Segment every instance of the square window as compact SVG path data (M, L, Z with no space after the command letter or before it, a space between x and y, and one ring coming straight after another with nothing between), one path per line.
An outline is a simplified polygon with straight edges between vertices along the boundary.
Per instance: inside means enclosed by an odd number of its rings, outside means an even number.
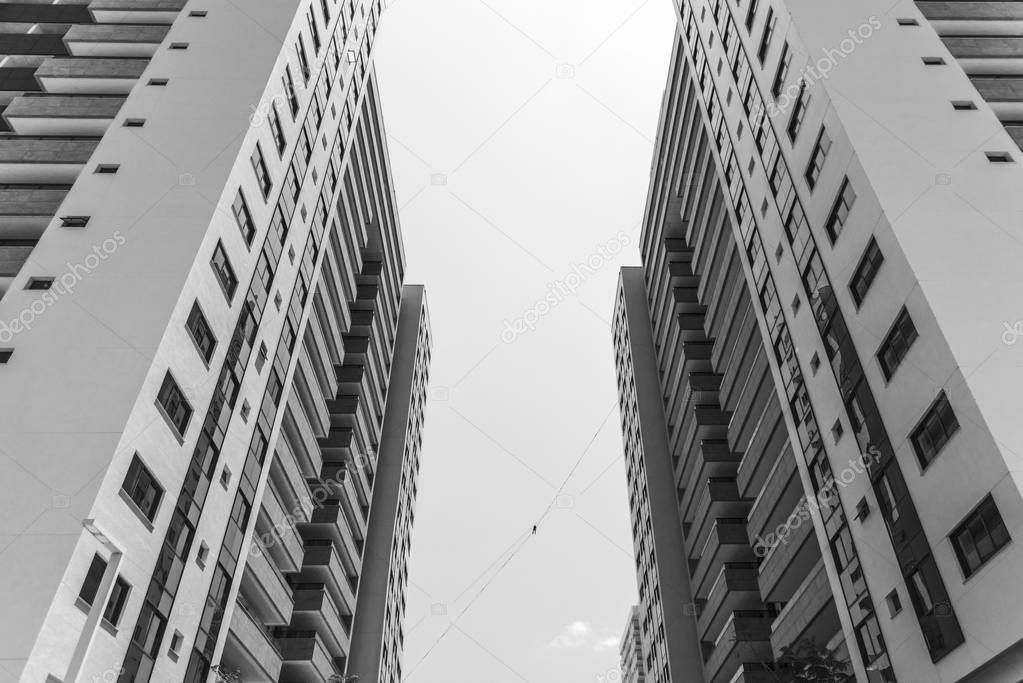
M245 242L247 246L251 246L256 234L257 230L246 202L243 192L240 188L232 205L232 212Z
M8 348L0 348L0 364L4 364L8 363L13 354L14 349Z
M988 562L998 551L1009 543L1011 539L998 509L990 493L950 535L952 544L965 577L970 577L982 566Z
M897 22L899 26L917 26L919 25L917 20L913 18L898 18Z
M27 282L25 288L27 290L50 290L55 280L53 277L31 277Z
M977 108L976 104L972 101L968 100L953 100L952 103L953 109L959 111L976 110Z
M988 160L993 163L1010 163L1014 160L1009 152L1001 151L990 152L984 152Z
M205 18L207 15L207 11L203 10L195 10L189 12L189 17L196 18Z
M60 219L62 227L73 228L83 228L87 226L90 218L89 216L62 216Z
M185 433L193 411L190 405L172 375L168 371L157 397L157 402L171 426L175 429L178 436L183 437Z
M261 371L267 359L268 350L265 343L261 342L257 355L255 365L257 373Z
M225 465L221 472L219 480L221 486L226 490L228 489L231 479L231 472L229 468Z
M216 346L217 342L208 322L199 306L198 302L194 302L188 318L186 324L187 329L193 341L203 360L208 364L211 359Z
M170 44L170 50L186 50L188 47L188 43L179 42L175 42Z
M886 602L889 612L891 618L893 618L902 611L902 603L897 589L893 589L886 598Z
M98 164L95 170L95 174L116 174L119 169L119 165L115 164Z
M137 118L129 118L125 119L122 125L125 127L129 127L140 128L144 126L146 121L145 119Z
M926 65L945 65L945 60L941 57L923 57L922 62Z
M820 367L821 363L820 357L818 352L814 352L810 360L810 365L812 374L816 375Z
M211 265L218 280L225 293L229 302L232 300L238 284L237 277L231 265L224 248L222 242L218 242L211 260Z
M918 425L911 434L911 442L916 455L922 467L926 468L937 456L948 442L959 431L959 424L945 393L941 392L925 413Z
M154 78L148 80L148 85L153 86L165 86L169 83L169 79L165 78Z
M115 580L105 609L103 614L103 618L105 622L114 627L118 625L123 612L124 607L131 590L130 586L122 577L118 576Z
M136 452L133 457L121 488L146 520L153 522L165 491L155 478Z
M240 410L240 414L243 421L247 423L251 408L250 404L248 400L244 400Z
M170 641L167 656L173 660L171 661L177 661L179 656L181 647L183 643L183 634L179 631L175 630Z
M250 161L256 177L257 183L264 198L267 198L272 188L272 181L259 144L258 142L250 158Z
M836 420L831 430L834 441L837 445L844 433L844 429L842 425L840 420Z

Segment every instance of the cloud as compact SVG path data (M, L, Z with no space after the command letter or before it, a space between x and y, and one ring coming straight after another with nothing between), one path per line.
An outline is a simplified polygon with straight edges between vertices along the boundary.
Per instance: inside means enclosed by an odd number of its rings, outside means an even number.
M563 627L560 633L549 643L549 647L556 649L568 649L591 648L596 651L618 648L618 638L610 635L598 635L594 629L585 621L577 620Z

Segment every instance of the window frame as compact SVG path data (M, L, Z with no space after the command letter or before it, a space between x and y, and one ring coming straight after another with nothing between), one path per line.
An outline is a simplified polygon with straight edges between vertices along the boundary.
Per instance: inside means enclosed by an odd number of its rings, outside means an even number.
M877 350L875 354L883 376L886 382L890 381L909 353L914 343L920 336L913 319L904 305L900 310Z
M208 367L217 347L219 342L209 322L197 300L196 299L186 321L186 329L201 358ZM194 326L194 322L200 322L205 329L205 335L211 343L208 349L204 351L203 345L201 341L197 336Z
M841 234L855 204L857 196L849 178L845 176L834 201L825 224L825 229L831 244L834 245ZM846 202L846 191L850 192L851 198ZM846 216L842 217L840 213L844 206Z
M138 513L151 525L152 525L158 513L166 491L136 451L133 456L121 485L120 490ZM151 490L155 490L155 494L148 505L144 505L145 499ZM143 491L142 501L136 499L136 494L141 490ZM144 488L140 489L140 483Z
M949 540L965 580L971 578L985 566L1006 547L1012 543L1012 538L993 496L989 493L977 504L949 534ZM977 539L973 537L973 530L969 527L977 522L981 524L993 548L983 556L979 551ZM964 533L969 533L971 542L978 561L976 565L971 567L965 551L960 544L960 538ZM999 525L989 528L989 515L992 511ZM1004 538L1000 544L993 537L999 528Z
M857 309L861 307L885 261L884 255L876 241L876 237L872 235L855 269L848 285L851 296ZM862 293L858 292L857 285L860 281L864 283ZM873 258L876 254L877 259Z
M239 281L236 273L231 263L225 247L222 241L218 240L217 244L211 257L210 264L217 281L220 285L229 303L231 303L238 287ZM217 264L218 256L222 256L223 266Z
M264 154L262 152L261 145L258 141L250 157L250 163L253 169L257 184L265 201L268 198L273 188L273 181L266 163Z
M171 372L168 369L157 393L156 404L159 410L180 441L184 438L195 412L193 408ZM165 404L165 392L176 391L177 398L181 403L183 408L187 411L184 415L180 426L174 415ZM167 401L173 396L166 396Z
M912 449L920 464L922 470L926 470L939 456L960 430L961 426L946 394L942 389L910 433L910 441ZM930 421L936 417L942 429L943 441L935 447L936 442L930 432L934 424ZM931 454L925 453L921 444L921 436L927 436L931 443L929 447ZM946 425L942 420L951 416L952 421L951 425Z

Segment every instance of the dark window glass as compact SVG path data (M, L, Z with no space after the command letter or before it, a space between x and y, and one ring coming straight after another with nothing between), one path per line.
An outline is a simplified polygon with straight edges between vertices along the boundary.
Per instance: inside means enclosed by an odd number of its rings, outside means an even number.
M769 8L757 54L759 62L763 64L769 49L771 40L773 36L775 25L777 20L773 8Z
M773 97L777 99L781 93L790 68L792 57L787 40L783 45L782 51L778 66L775 75L771 90Z
M970 577L1000 549L1009 543L1010 538L1000 513L992 497L988 495L981 503L951 534L951 540L964 575Z
M193 411L173 377L168 372L158 394L157 400L179 435L184 435Z
M950 439L959 430L959 424L945 393L941 392L929 409L911 436L912 445L921 464L925 467L931 463Z
M759 0L752 0L746 13L745 24L747 32L751 31L752 27L754 23L759 3Z
M204 315L199 307L198 303L194 303L187 321L187 328L192 338L204 361L209 362L217 343L216 339Z
M299 110L299 104L293 78L289 67L286 67L283 79L286 97L288 98L289 108L293 118L296 116Z
M92 605L106 569L107 563L97 553L92 560L79 594L79 599L88 605Z
M218 242L217 246L212 257L211 264L215 273L229 300L232 298L236 290L238 282L237 278L229 261L225 250L222 243Z
M836 241L844 226L856 198L856 195L848 179L849 178L845 178L839 191L825 227L832 243Z
M857 306L861 305L881 266L884 261L884 257L877 244L876 240L872 237L865 250L850 282L849 287L854 301Z
M232 205L232 213L247 245L251 245L256 233L256 228L243 193L239 190Z
M259 186L264 198L268 196L272 188L272 182L259 144L257 143L250 160Z
M311 72L309 63L305 48L304 41L301 35L299 35L295 47L299 62L300 70L304 80L308 82L311 75Z
M879 348L877 355L883 374L886 380L890 379L909 351L912 345L919 335L907 310L903 308L900 312L894 324Z
M113 626L117 626L121 617L126 602L130 591L130 586L123 578L117 577L112 588L108 602L103 615L103 619Z
M164 492L163 488L159 485L152 474L136 453L133 458L122 486L124 490L142 513L150 522L154 519Z
M799 92L793 107L787 129L787 133L790 140L794 142L801 128L809 102L809 96L806 81L801 81Z
M811 190L814 188L821 174L826 158L831 146L832 141L825 128L822 126L804 175L807 183Z
M271 106L268 119L276 148L279 154L283 154L287 145L287 141L278 114L276 103L271 103Z

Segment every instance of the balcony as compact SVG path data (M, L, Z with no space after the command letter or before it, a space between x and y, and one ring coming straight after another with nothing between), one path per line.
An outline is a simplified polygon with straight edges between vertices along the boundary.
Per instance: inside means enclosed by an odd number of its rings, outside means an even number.
M78 24L72 26L64 36L64 42L70 55L77 57L94 57L151 58L169 31L169 26L163 25L91 24Z
M737 474L737 482L741 493L748 497L756 497L779 455L785 449L789 455L782 457L792 457L786 427L781 415L780 403L772 399L765 410L745 452Z
M780 535L773 530L774 538L762 537L766 541L772 541L760 565L759 574L759 584L764 602L787 602L820 558L821 553L811 519L804 519L794 510L793 522L788 525Z
M242 681L276 681L280 675L282 666L281 654L276 643L250 613L240 600L234 608L220 663L229 670L238 671Z
M282 437L278 441L275 454L271 464L270 475L270 482L277 493L284 508L290 512L295 523L307 522L312 511L311 491L288 440Z
M320 637L315 631L290 631L279 635L276 640L278 647L282 654L282 668L278 683L328 683L330 677L341 672L337 670Z
M98 139L60 139L12 138L0 138L0 183L33 184L73 184L98 145Z
M305 546L304 562L301 572L296 579L298 583L313 583L325 585L340 613L351 613L356 604L356 580L346 572L338 552L330 540L308 540Z
M37 239L49 224L59 209L68 191L67 189L0 189L0 239Z
M96 23L109 24L113 23L124 24L171 24L186 4L187 0L92 0L89 5L89 9Z
M245 560L245 569L242 575L241 590L250 609L261 623L272 626L289 624L293 608L292 597L292 590L278 570L274 567L266 551L254 540L253 551L248 554Z
M351 611L343 615L338 609L325 585L326 584L296 584L294 595L295 605L290 627L294 630L314 631L318 634L328 650L335 657L345 657L349 654L352 619Z
M753 562L754 556L748 540L745 519L719 518L714 523L703 546L699 548L690 548L690 567L694 591L697 598L703 600L707 599L711 586L711 582L717 577L725 563Z
M786 522L789 516L803 497L803 485L796 466L795 457L789 448L777 459L754 504L748 515L748 527L751 537L764 536Z
M743 664L768 663L773 661L770 639L770 632L772 617L766 613L757 611L745 612L737 611L730 616L725 626L714 641L704 641L705 662L704 667L707 683L729 683Z
M124 101L123 97L82 96L25 94L14 99L4 112L4 117L12 131L20 135L45 136L102 136L118 113Z
M348 520L348 514L341 500L336 498L324 501L322 505L314 509L309 522L298 525L303 538L310 540L331 540L340 552L343 565L349 575L357 575L361 569L362 543L358 541Z
M256 531L277 565L285 572L297 571L302 562L302 541L295 526L301 512L301 507L296 511L286 510L273 486L266 486L256 527Z
M698 490L701 483L713 478L722 477L726 478L735 476L740 459L740 455L731 451L726 441L722 440L708 440L700 443L691 463L686 463L691 472L687 479L682 479L683 473L676 470L677 484L683 485L684 492L692 492ZM687 495L681 502L683 509L692 502Z
M734 478L713 478L703 483L693 495L696 502L691 511L692 517L685 521L685 539L690 546L702 547L708 533L710 524L715 520L721 518L744 518L748 513L751 502L740 498Z
M712 639L719 633L732 613L737 610L758 610L764 608L760 596L755 563L725 563L709 592L708 597L700 612L697 627L699 636L704 640Z
M823 560L820 560L795 593L775 620L772 629L771 641L776 657L781 655L783 648L805 638L823 644L829 642L842 630L835 597L832 592Z
M293 392L288 401L284 424L289 444L303 474L307 477L319 476L323 464L323 460L317 439L296 394Z
M120 94L127 95L140 77L148 64L148 60L138 59L100 58L93 59L54 57L45 61L35 72L35 77L44 91L50 94Z

